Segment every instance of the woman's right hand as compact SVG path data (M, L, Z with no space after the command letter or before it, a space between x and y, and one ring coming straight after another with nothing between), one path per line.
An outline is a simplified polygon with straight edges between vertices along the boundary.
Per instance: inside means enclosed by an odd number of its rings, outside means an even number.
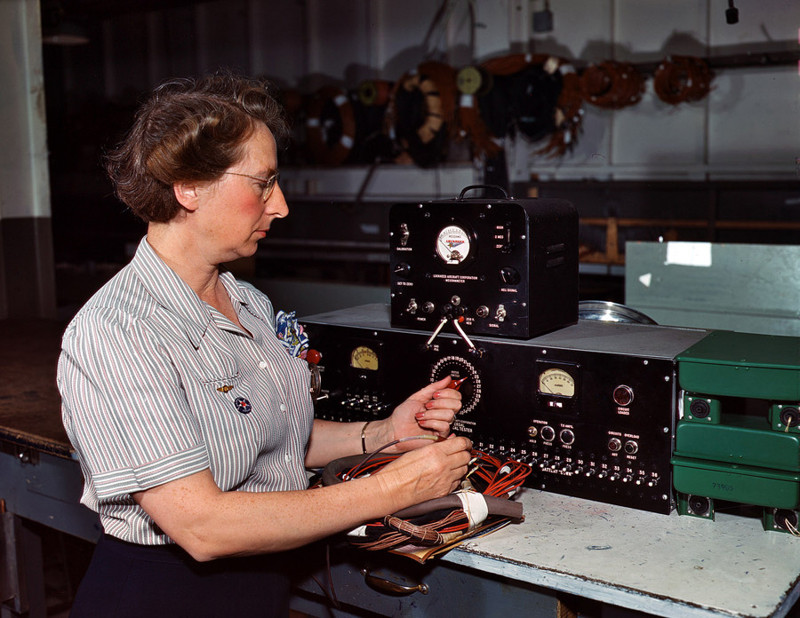
M381 482L384 495L391 498L395 505L391 512L446 495L456 490L467 472L471 454L472 443L469 439L452 435L448 438L406 453L380 470L374 477Z

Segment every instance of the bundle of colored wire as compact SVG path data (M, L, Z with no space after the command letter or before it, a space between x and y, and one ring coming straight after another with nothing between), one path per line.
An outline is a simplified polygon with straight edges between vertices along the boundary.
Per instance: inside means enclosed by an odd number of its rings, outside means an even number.
M537 151L537 154L545 154L551 157L561 157L573 148L582 130L584 111L582 107L583 99L579 78L572 65L555 57L551 57L550 66L557 63L562 80L562 89L558 99L555 114L555 123L556 129L545 146Z
M434 166L445 159L450 139L456 135L456 107L457 101L456 70L441 62L428 61L421 64L413 71L406 74L394 85L384 119L386 132L401 150L400 162L405 155L422 168Z
M334 86L324 86L318 90L308 103L306 123L307 139L307 146L310 155L315 163L330 165L339 165L345 162L355 143L356 121L352 104L347 92Z
M457 86L460 93L458 109L458 122L459 136L466 139L471 143L473 151L473 158L490 157L496 156L502 149L501 141L491 133L480 114L478 98L487 94L491 91L493 79L490 73L480 66L468 66L461 69L457 75Z
M695 57L681 56L674 56L667 59L661 63L655 71L653 84L656 94L662 101L672 104L697 101L705 97L710 92L713 73L704 60Z
M519 92L491 92L481 100L481 111L488 116L487 124L496 135L505 137L506 129L519 128L521 133L534 142L547 136L547 143L535 152L557 158L562 156L574 147L582 130L583 114L583 98L579 78L572 65L562 58L545 54L513 54L488 60L482 64L483 69L495 77L500 84L521 81L525 96L519 100ZM502 113L512 117L503 118ZM498 125L503 120L507 125ZM541 113L546 108L546 114Z
M532 471L529 465L513 460L502 460L494 456L481 451L473 451L473 456L478 461L474 473L470 473L470 478L477 491L487 496L510 498L519 488ZM480 488L479 484L485 485Z
M350 543L368 550L388 550L410 545L419 546L434 546L443 544L479 525L489 516L498 521L504 518L522 520L522 506L509 500L531 472L530 467L514 460L502 459L480 451L473 451L469 470L462 484L462 490L439 499L428 501L386 516L382 520L369 523L350 533ZM367 456L352 456L330 463L323 473L323 485L329 485L371 475L400 456L391 454L380 454L380 450ZM485 511L477 516L471 512L470 499L463 494L481 494L480 500L484 503Z
M585 69L580 77L580 85L585 100L592 104L605 109L619 109L633 105L639 102L645 89L645 78L633 64L614 61L605 61L598 64L592 64Z

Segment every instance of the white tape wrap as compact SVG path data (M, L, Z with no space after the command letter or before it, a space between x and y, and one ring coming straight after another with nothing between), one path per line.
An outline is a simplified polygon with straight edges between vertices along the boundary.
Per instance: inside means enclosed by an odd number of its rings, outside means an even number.
M462 490L454 493L456 493L462 503L462 507L468 518L470 530L476 527L484 522L488 515L488 507L483 495L477 492L468 490Z
M348 536L359 537L366 537L366 525L362 525L353 529L347 533Z

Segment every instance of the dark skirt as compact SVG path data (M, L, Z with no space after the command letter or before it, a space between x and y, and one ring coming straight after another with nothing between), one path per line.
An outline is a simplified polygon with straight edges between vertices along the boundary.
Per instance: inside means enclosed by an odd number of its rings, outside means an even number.
M197 562L178 546L146 546L131 544L103 534L98 543L86 574L81 583L70 613L71 618L96 618L100 616L111 618L206 617L288 617L290 581L286 566L287 556L283 554L221 559L203 563Z

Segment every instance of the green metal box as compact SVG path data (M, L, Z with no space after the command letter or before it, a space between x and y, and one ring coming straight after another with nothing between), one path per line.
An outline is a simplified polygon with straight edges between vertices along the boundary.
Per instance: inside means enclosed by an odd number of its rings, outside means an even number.
M800 337L756 334L725 331L714 331L677 356L679 385L683 389L693 393L762 399L774 401L800 401Z
M675 448L675 456L694 459L736 464L794 472L800 472L800 435L771 430L765 418L752 417L744 415L726 417L726 424L705 424L682 420L677 424Z
M672 458L673 470L673 481L676 491L686 494L695 495L739 503L785 509L795 509L800 503L800 473L700 460L676 456Z

